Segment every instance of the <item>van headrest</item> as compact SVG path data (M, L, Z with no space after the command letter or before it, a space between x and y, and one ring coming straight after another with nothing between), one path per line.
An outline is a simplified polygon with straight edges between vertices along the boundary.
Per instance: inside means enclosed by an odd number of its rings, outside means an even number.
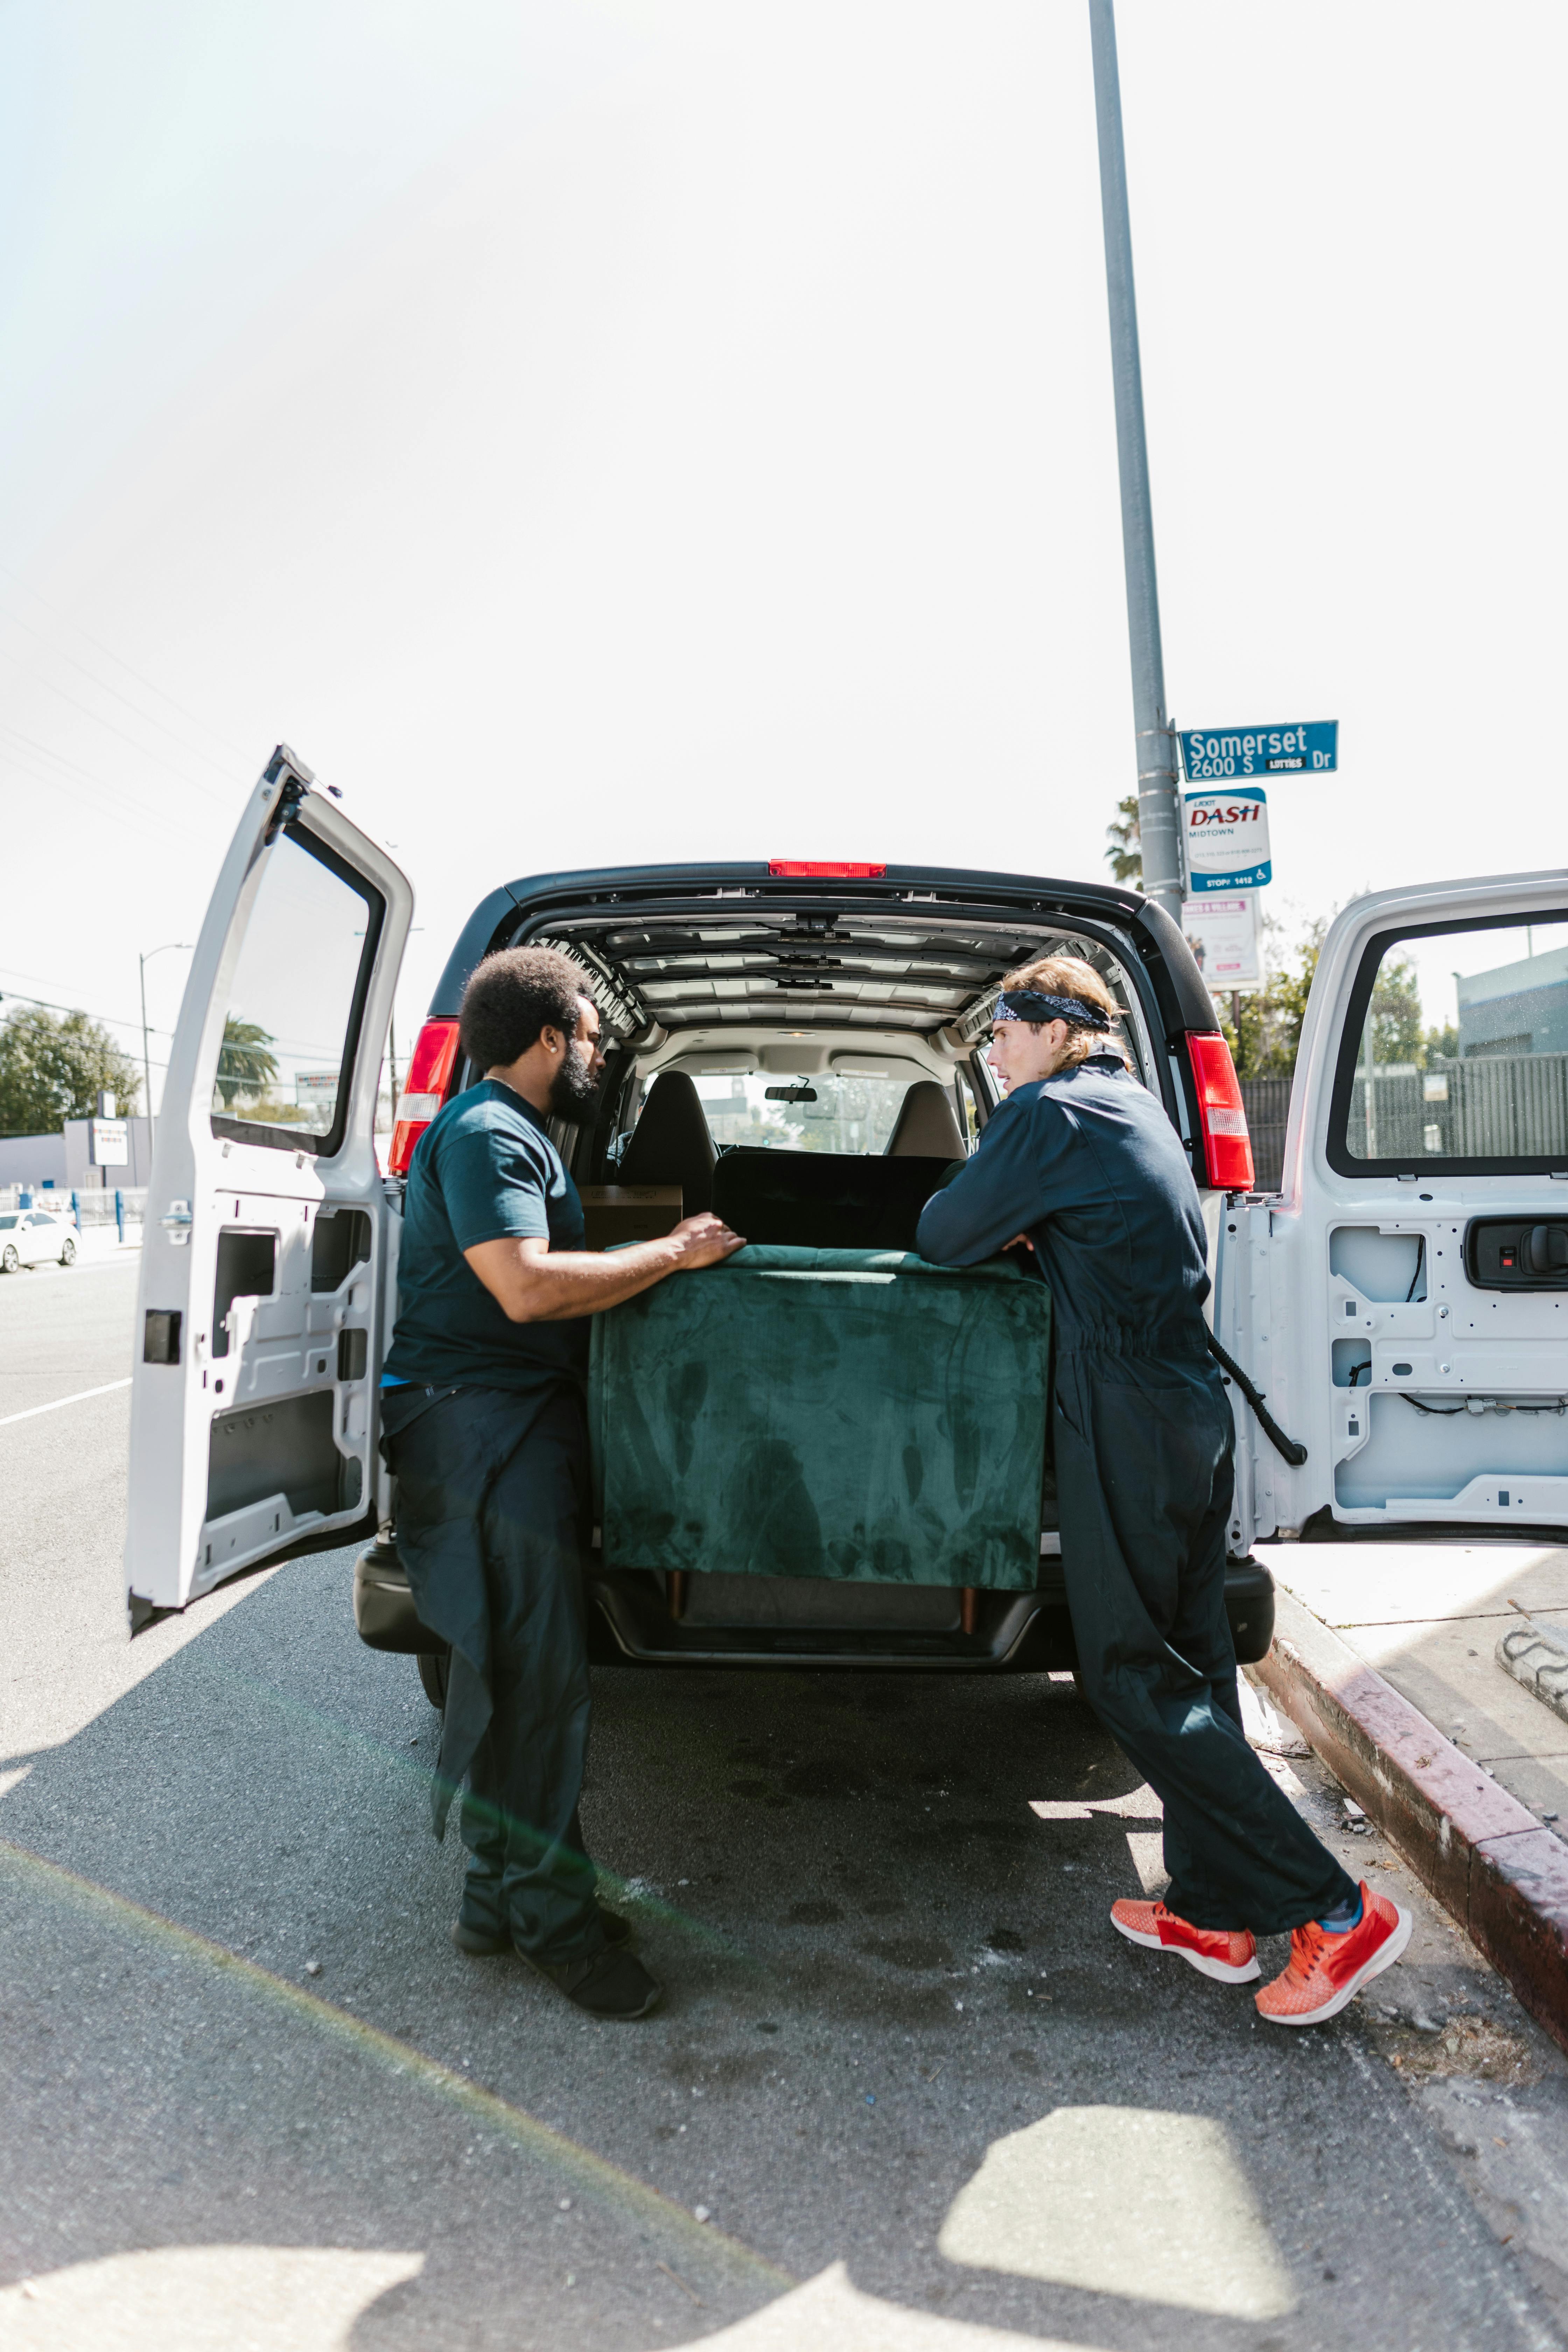
M697 1089L689 1075L674 1070L661 1073L651 1087L639 1118L616 1172L620 1184L680 1185L685 1216L710 1210L716 1153Z
M932 1079L916 1081L906 1091L886 1149L887 1156L931 1158L948 1161L965 1158L965 1149L951 1098L945 1088Z

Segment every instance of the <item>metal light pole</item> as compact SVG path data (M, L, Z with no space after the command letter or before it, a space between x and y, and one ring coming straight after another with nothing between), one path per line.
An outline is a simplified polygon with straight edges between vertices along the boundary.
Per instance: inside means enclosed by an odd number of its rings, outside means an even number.
M145 1093L149 1143L149 1180L154 1134L151 1087L149 1037L145 995L145 962L159 953L177 950L189 950L191 943L174 942L139 954L142 1031L142 1036Z
M1180 796L1175 739L1165 710L1163 657L1112 0L1089 0L1094 76L1137 753L1139 820L1144 891L1181 924Z

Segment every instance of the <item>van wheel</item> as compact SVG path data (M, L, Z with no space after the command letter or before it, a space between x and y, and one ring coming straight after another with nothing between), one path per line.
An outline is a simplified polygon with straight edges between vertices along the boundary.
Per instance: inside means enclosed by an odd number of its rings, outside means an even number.
M63 1268L73 1265L77 1256L77 1248L74 1241L68 1237L63 1243L60 1250L59 1262Z
M420 1680L426 1695L431 1705L439 1711L444 1712L447 1690L449 1654L445 1653L437 1654L420 1652L416 1655Z
M7 1274L13 1274L19 1270L20 1260L16 1246L7 1244L0 1257L0 1265Z

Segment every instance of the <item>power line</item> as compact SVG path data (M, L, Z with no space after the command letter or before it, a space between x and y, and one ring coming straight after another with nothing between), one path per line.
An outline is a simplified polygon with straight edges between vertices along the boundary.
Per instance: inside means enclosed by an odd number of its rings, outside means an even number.
M12 625L25 629L56 657L67 663L101 691L112 696L144 723L153 727L181 746L223 772L227 772L226 762L220 761L144 711L116 688L60 646L52 645L43 633L16 614L7 612L2 616ZM18 660L12 654L8 658Z
M46 610L54 613L84 641L108 659L116 663L123 671L240 759L248 756L182 704L78 624L62 608L42 595L9 566L0 562L0 572Z
M100 726L132 746L144 758L162 761L164 756L153 751L77 697L72 695L39 672L34 672L37 682L57 695ZM177 769L174 772L193 788L217 801L225 798L216 788ZM23 667L19 657L13 654L4 654L2 657L9 660L19 668Z
M189 836L162 810L130 800L125 807L116 806L111 799L99 805L94 814L143 835L151 824L171 840L184 843ZM80 782L74 788L111 794L125 789L112 781L100 776L0 721L0 737L9 736L37 756L49 761ZM58 785L63 779L46 769L42 771L17 754L9 743L0 742L0 751L13 766L37 781Z
M141 1021L89 1012L80 1006L38 999L24 992L7 988L0 988L0 1002L13 1001L69 1014L79 1013L81 1017L115 1026L130 1028L141 1033ZM148 1033L172 1037L174 1033L153 1029L153 1024L148 1024Z

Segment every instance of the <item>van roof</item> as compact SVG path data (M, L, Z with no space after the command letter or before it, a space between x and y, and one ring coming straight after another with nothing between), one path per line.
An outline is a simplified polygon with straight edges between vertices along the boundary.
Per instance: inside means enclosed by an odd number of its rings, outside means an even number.
M1082 953L1097 964L1125 959L1130 943L1152 983L1165 1029L1212 1029L1217 1024L1199 971L1177 928L1156 904L1125 888L1016 875L890 865L873 877L781 876L763 863L609 868L521 878L491 893L473 913L445 970L430 1007L432 1017L455 1018L468 975L488 952L532 940L563 947L595 970L602 1012L625 1040L649 1031L737 1025L929 1034L945 1028L965 1047L982 1034L997 982L1009 966L1058 948Z

